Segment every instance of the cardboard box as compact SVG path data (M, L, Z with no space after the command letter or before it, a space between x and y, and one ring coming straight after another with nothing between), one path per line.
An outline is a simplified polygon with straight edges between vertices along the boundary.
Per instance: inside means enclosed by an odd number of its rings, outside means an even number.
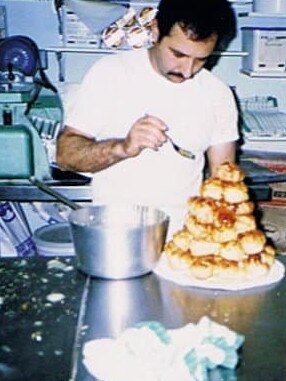
M253 158L251 161L265 168L274 172L278 175L286 176L286 160L279 160L271 159L267 160L265 159ZM275 182L269 183L269 184L271 191L271 199L275 205L277 205L286 206L286 182L282 181L281 182L281 178L279 182Z
M282 183L274 183L270 184L271 191L272 195L272 200L276 202L276 203L280 203L283 207L283 203L286 207L286 183L284 182L280 182Z
M286 255L286 204L278 204L274 202L267 202L263 203L260 203L257 209L258 218L258 222L269 240L275 248L278 254Z

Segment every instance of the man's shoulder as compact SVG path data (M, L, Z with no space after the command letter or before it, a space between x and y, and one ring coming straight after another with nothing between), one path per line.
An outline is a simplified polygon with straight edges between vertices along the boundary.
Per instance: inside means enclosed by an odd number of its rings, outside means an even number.
M95 61L93 65L90 68L87 74L87 78L91 80L95 78L99 81L108 79L111 81L115 80L119 80L119 78L124 78L129 76L135 71L139 68L143 66L141 62L144 62L144 57L146 57L146 53L142 50L123 50L125 51L120 51L103 56Z
M211 71L207 69L203 68L200 72L198 78L198 79L203 86L219 88L224 89L229 89L229 85L223 80L218 76Z
M118 51L108 55L104 56L96 62L100 65L106 65L110 66L115 65L119 65L123 66L127 65L131 65L135 62L140 62L140 61L145 59L146 55L146 50L144 49L139 49L135 50L126 50Z

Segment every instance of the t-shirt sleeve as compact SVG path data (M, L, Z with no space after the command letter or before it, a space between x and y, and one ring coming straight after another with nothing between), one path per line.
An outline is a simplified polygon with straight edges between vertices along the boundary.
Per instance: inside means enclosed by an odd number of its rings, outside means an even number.
M79 87L74 93L65 109L65 113L64 124L79 130L89 135L96 137L105 126L107 116L110 112L110 96L112 89L112 81L116 73L115 67L110 64L109 60L99 59L89 70L84 77L82 82Z
M223 84L221 84L217 89L216 96L214 100L214 115L215 129L214 127L210 145L215 145L219 144L238 140L239 136L238 125L238 111L235 99L233 94L229 87Z

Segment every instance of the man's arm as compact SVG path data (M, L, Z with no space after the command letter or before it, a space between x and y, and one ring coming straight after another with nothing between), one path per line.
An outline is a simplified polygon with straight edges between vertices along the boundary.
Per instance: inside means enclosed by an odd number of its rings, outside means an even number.
M236 143L234 142L227 142L229 143L224 143L213 146L210 147L207 151L208 167L210 176L214 176L217 167L221 164L228 161L231 162L235 162L236 160Z
M57 140L56 160L58 165L65 170L84 172L96 172L106 168L128 157L123 148L123 139L112 139L99 142L83 134L79 131L73 128L66 126L59 136Z
M107 168L123 160L137 156L145 149L149 149L158 150L167 140L165 133L167 126L159 119L155 117L146 115L135 122L124 139L114 138L106 140L98 141L91 137L84 134L76 129L66 126L57 139L56 159L58 164L62 169L81 172L97 172Z

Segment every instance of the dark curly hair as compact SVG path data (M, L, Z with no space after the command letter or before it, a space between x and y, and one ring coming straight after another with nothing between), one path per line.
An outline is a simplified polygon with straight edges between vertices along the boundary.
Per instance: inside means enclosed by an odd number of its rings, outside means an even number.
M217 45L222 48L230 42L236 36L236 19L234 11L229 1L227 0L161 0L158 7L158 11L156 17L158 23L159 35L159 41L165 36L169 35L170 31L175 24L179 24L186 33L191 32L190 37L195 40L202 40L208 38L215 32L218 36L218 41Z

